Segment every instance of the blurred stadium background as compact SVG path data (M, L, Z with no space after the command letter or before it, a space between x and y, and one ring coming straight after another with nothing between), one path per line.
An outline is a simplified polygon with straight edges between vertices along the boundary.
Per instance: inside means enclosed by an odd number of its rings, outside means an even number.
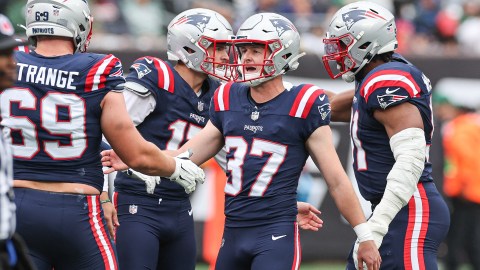
M346 0L202 0L89 0L94 18L94 32L89 51L114 54L122 60L126 73L131 63L140 56L150 55L166 59L166 26L175 15L188 8L201 7L214 9L228 18L236 30L242 20L257 12L275 12L280 13L292 20L302 34L302 49L308 53L300 62L300 68L288 74L287 80L293 83L313 83L323 88L335 91L347 90L353 87L339 80L333 81L329 79L321 62L323 51L322 39L331 16L341 6L352 1ZM431 80L434 92L441 91L457 101L480 110L480 0L376 0L380 4L386 6L397 16L399 51L421 69ZM303 269L329 270L344 269L344 262L354 240L354 233L337 211L321 176L312 164L308 163L300 182L298 192L299 200L308 201L321 209L325 227L319 232L302 232ZM195 212L199 269L207 269L206 262L214 260L222 230L223 184L225 180L223 175L212 161L206 165L209 180L191 196ZM347 172L354 181L351 169L350 144L347 124L334 124L333 128L337 150ZM0 12L8 16L16 26L16 32L20 35L25 32L19 25L24 24L24 6L27 0L0 0ZM437 186L442 189L442 172L443 164L441 142L441 123L436 123L434 141L430 156L434 165L434 176ZM444 244L439 251L439 258L441 262L447 248ZM369 214L369 204L363 201L365 213Z

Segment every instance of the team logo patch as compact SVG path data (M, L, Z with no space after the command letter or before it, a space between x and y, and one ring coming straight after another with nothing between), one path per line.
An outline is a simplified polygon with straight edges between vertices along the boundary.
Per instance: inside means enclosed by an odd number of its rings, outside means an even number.
M394 103L402 100L408 98L408 96L392 94L387 94L385 95L381 95L377 96L377 98L381 108L384 109L388 107L390 105Z
M129 206L129 213L134 214L136 214L138 210L138 206L133 204Z
M135 63L131 66L136 70L138 78L140 79L151 72L151 71L145 64L139 63Z
M210 20L210 16L208 16L201 14L192 14L194 15L189 15L183 16L176 21L172 26L185 23L193 25L196 27L203 33L206 26L209 22Z
M121 62L118 62L115 66L116 71L110 74L109 77L118 77L123 76L123 71L122 67Z
M251 114L251 118L254 122L255 121L259 119L259 112L257 111L253 111Z
M357 22L364 19L369 18L373 18L382 19L386 21L386 19L376 13L369 10L352 10L348 12L343 14L342 18L346 25L348 30Z
M317 107L319 111L322 120L325 120L327 118L331 111L330 103L327 103Z
M204 103L202 101L198 101L197 106L197 108L200 112L204 110Z
M290 30L297 32L297 31L294 25L285 20L279 19L270 19L270 21L275 28L279 36L281 36L285 31Z

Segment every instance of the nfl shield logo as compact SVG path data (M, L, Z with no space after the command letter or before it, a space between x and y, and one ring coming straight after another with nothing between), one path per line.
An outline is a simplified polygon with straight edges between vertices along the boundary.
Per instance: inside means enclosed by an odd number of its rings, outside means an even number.
M254 111L253 113L252 111L251 118L253 121L254 121L258 120L259 116L259 112L258 111Z
M136 214L138 210L138 206L132 204L132 205L129 206L129 213L134 214Z
M204 103L200 101L198 101L197 107L200 112L204 110Z

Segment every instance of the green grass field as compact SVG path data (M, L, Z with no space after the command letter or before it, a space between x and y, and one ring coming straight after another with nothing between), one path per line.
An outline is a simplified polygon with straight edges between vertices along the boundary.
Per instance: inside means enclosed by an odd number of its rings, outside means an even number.
M345 269L345 265L340 263L331 263L323 262L321 263L302 263L300 269L303 270L343 270ZM197 264L196 270L208 270L208 269L207 265L203 264L199 264L198 266Z
M339 262L320 262L316 263L302 263L300 269L303 270L344 270L345 268L345 263ZM205 264L198 264L196 268L196 270L208 270L208 266ZM469 268L468 266L464 266L459 270L473 270L473 268ZM440 270L444 269L442 265L440 263L439 268L439 270Z

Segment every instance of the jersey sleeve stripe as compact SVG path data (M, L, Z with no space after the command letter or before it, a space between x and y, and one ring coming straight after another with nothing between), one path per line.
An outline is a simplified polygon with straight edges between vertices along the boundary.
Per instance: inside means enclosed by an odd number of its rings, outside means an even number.
M289 115L294 117L300 103L301 98L302 98L305 93L309 88L310 87L314 85L309 84L305 84L301 89L297 95L297 96L290 111Z
M222 84L215 93L214 96L214 101L215 111L225 111L229 110L229 103L230 91L232 83L228 83L226 84Z
M397 70L386 70L375 73L371 78L369 78L361 90L362 96L368 101L369 96L373 93L375 89L382 87L401 87L406 89L411 97L418 97L421 92L420 88L413 78L410 73L404 72Z
M321 94L324 92L316 86L312 85L306 85L301 91L297 97L295 101L294 106L290 112L290 115L295 117L302 118L306 118L308 115L314 103L316 98ZM295 111L293 110L296 106L297 108ZM305 91L304 90L305 87L308 87Z
M164 62L157 58L153 58L155 67L157 68L158 72L158 86L160 89L164 89L171 93L174 93L174 80L172 71L170 69Z
M110 64L115 65L116 61L118 61L118 59L114 56L110 54L110 55L105 56L102 60L98 61L90 70L87 76L86 80L85 91L88 92L98 90L101 82L102 76L107 68ZM103 79L105 80L107 74L105 74Z

